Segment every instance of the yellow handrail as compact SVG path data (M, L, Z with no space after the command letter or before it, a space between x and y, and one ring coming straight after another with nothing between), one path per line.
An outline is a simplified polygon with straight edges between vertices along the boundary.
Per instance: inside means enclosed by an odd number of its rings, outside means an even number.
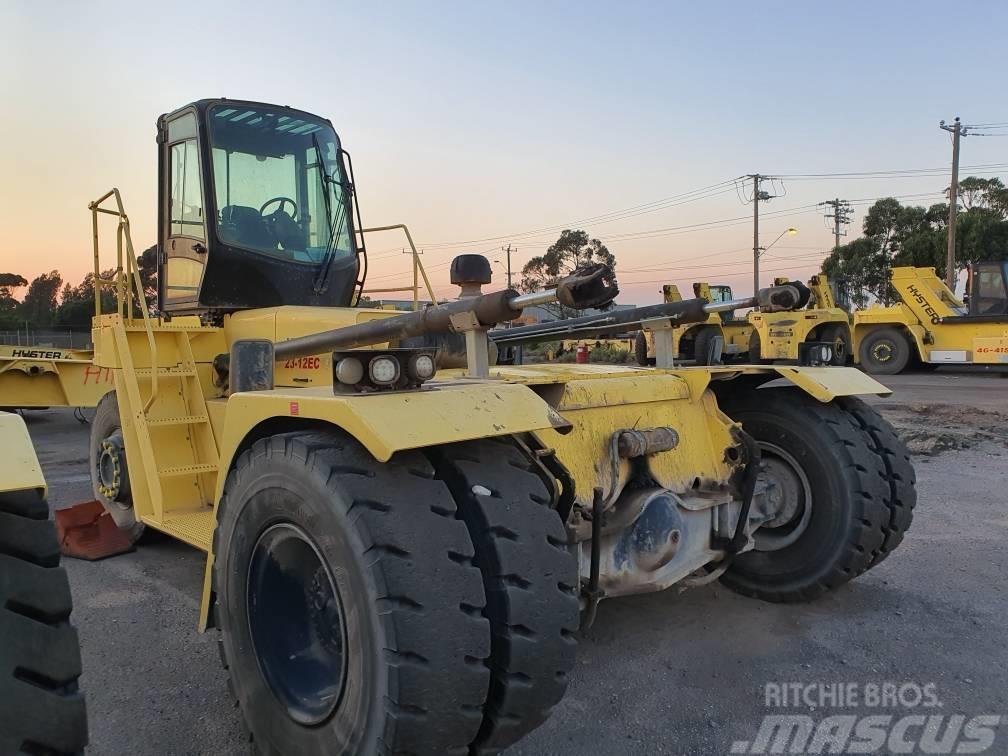
M404 223L386 226L365 228L358 230L362 235L366 233L399 230L403 231L411 248L413 282L413 286L405 287L370 289L364 290L362 294L404 291L413 291L414 312L419 309L419 284L418 275L422 278L432 304L436 304L437 300L434 294L430 283L421 261L419 255L408 228Z
M158 380L157 350L147 303L131 237L128 217L124 209L119 189L113 188L87 206L92 214L95 294L95 317L102 316L101 295L103 287L114 286L116 290L117 310L127 323L131 324L136 320L133 316L134 286L149 345L151 364L151 393L143 408L146 413L157 396ZM103 279L100 272L98 213L117 216L117 264L113 280ZM102 208L102 204L111 197L115 198L116 209ZM126 254L124 271L124 250Z

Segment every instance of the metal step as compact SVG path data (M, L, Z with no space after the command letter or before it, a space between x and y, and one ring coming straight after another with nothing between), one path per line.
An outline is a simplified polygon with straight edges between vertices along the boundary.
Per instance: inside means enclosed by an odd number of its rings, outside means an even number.
M157 376L178 377L195 376L196 372L195 367L183 367L157 368ZM141 377L151 377L153 373L153 368L138 368L133 371L136 376Z
M160 524L151 523L155 527L179 539L204 551L209 551L212 543L214 529L216 524L212 509L208 507L200 510L171 514Z
M209 418L204 415L183 415L185 416L154 418L147 418L147 424L152 427L163 426L194 425L208 422Z
M163 478L206 473L217 471L218 467L216 464L192 464L173 467L169 467L159 470L159 476Z

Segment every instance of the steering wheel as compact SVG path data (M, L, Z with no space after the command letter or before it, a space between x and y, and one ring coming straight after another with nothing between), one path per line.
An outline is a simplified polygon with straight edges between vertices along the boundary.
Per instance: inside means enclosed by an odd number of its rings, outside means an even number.
M278 196L268 200L260 207L259 211L261 216L268 216L265 211L268 206L274 203L279 203L278 207L271 215L282 212L287 203L291 204L292 210L290 213L283 213L294 219L297 213L297 205L294 199L283 196Z

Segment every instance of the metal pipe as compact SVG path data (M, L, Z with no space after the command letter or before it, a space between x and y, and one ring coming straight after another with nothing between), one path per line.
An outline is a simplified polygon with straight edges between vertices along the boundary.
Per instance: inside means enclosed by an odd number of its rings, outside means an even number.
M279 342L275 346L275 358L279 360L318 354L335 349L347 349L366 346L432 333L447 333L456 331L451 317L470 312L483 328L520 316L522 307L513 307L512 302L522 299L515 290L505 290L484 295L462 299L421 310L387 318L379 319Z
M517 296L511 300L511 306L517 309L522 309L527 307L539 305L553 302L557 300L557 289L550 289Z
M799 293L791 285L761 289L755 297L711 303L699 298L622 310L614 310L600 314L561 320L546 323L492 331L489 338L499 345L515 345L541 342L566 338L586 338L599 337L614 333L636 330L647 320L668 319L677 324L683 324L704 322L711 313L761 306L766 311L793 309L799 301Z

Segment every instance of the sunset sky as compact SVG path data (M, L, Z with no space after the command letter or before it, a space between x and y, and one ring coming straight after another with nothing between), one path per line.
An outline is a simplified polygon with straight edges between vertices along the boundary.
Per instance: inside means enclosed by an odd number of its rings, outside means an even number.
M466 3L218 2L156 4L1 1L0 6L0 176L0 269L31 277L56 268L74 284L91 268L89 201L115 185L123 191L138 250L154 241L156 185L155 121L158 115L198 98L228 96L287 104L330 117L353 158L362 212L368 226L405 222L425 251L423 260L440 293L448 296L447 263L458 252L480 252L501 260L501 246L516 246L515 267L544 250L564 227L582 228L605 242L616 256L623 303L654 302L662 282L725 281L742 294L751 290L752 211L734 177L755 172L788 177L763 187L781 195L766 206L760 241L766 246L790 225L800 232L784 238L763 258L764 283L774 275L809 276L833 243L818 203L836 197L854 202L853 237L872 198L893 195L924 206L941 200L951 154L949 135L937 123L960 114L965 122L1008 122L1004 56L1008 2L682 3ZM408 267L398 236L371 240L371 284L391 286ZM962 166L1008 166L1008 140L976 136L963 141ZM801 175L940 169L908 177L807 177ZM989 168L976 174L1008 176L1006 168Z

